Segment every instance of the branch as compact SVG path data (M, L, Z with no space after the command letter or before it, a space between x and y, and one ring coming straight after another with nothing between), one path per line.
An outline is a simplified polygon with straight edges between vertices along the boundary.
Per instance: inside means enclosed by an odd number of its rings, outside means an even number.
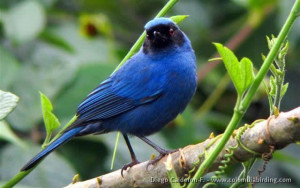
M288 112L281 112L278 117L272 116L267 119L260 122L245 131L241 138L241 142L249 149L262 154L269 151L270 146L274 146L276 150L281 149L292 143L300 140L300 106ZM89 180L68 185L66 188L97 187L165 187L168 182L168 178L164 162L165 162L167 157L163 157L155 166L149 166L148 170L146 170L147 161L134 166L124 173L124 179L121 175L120 170L115 171ZM194 167L194 163L199 161L198 156L202 156L200 163L204 161L204 152L211 150L218 144L219 140L213 141L217 137L208 139L201 143L187 146L180 150L172 154L172 162L179 178L183 178L185 174ZM231 163L237 163L246 161L253 157L253 154L239 146L238 148L234 150L234 160L231 160ZM217 170L223 157L226 152L226 148L230 146L236 146L237 142L235 138L231 137L225 147L209 169L205 173Z

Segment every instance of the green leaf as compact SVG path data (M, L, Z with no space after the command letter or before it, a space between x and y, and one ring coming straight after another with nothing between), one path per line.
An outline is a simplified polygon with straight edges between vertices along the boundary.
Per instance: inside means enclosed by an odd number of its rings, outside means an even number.
M50 135L52 131L58 128L60 124L59 120L57 118L52 112L53 108L51 103L49 99L41 92L40 91L41 104L42 108L43 116L44 121L47 133L47 135Z
M215 45L219 53L222 58L226 68L229 74L238 93L242 93L243 91L240 82L244 82L244 81L240 79L239 72L240 68L239 67L239 61L231 50L225 47L221 44L217 43L215 43Z
M0 120L4 119L12 110L16 107L19 100L19 98L15 95L9 92L5 92L1 90L0 91Z
M10 142L21 147L25 147L25 145L22 140L18 138L15 134L10 128L8 124L4 121L0 121L0 139L2 139Z
M282 98L285 94L288 88L289 84L290 83L287 83L283 85L281 89L281 94L280 98Z
M271 64L270 66L270 70L274 76L277 76L277 70L274 64Z
M274 104L273 106L272 96L270 95L270 91L265 81L261 82L263 83L265 90L266 93L268 98L270 110L271 114L273 114L273 108Z
M254 76L253 75L253 68L251 60L247 58L243 58L240 63L237 58L233 52L229 49L221 44L217 43L214 43L218 51L222 58L229 75L239 95L242 95L251 84L252 84Z
M178 15L170 17L171 21L172 20L177 24L181 22L187 18L188 17L190 16L188 15Z
M36 1L23 1L23 2L14 7L6 12L2 13L4 29L6 35L15 42L20 43L28 41L33 39L43 30L46 21L45 12L42 6Z
M240 63L241 67L241 76L245 77L242 80L245 82L241 84L243 85L243 88L244 91L247 90L252 83L254 79L253 69L253 65L250 59L246 58L243 58Z
M276 83L274 76L271 75L270 78L270 95L273 97L275 97L276 93L276 86L277 88Z
M278 57L279 61L283 62L288 51L289 46L289 42L288 41L284 44L283 44L278 55Z

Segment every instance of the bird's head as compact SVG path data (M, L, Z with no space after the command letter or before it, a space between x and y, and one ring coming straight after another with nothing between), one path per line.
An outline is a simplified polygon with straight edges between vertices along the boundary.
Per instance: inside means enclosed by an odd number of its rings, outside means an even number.
M156 19L149 21L145 26L146 34L146 38L143 47L144 52L146 52L158 50L162 50L162 49L174 46L181 46L184 42L184 35L182 32L175 23L171 20L167 18L156 18Z

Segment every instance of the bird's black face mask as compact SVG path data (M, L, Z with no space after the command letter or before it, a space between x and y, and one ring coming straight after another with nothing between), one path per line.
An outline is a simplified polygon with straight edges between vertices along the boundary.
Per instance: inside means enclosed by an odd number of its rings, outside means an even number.
M145 41L143 45L143 49L144 53L148 53L149 51L153 51L165 49L171 47L175 45L177 45L181 46L184 42L184 37L182 32L172 23L171 23L167 25L161 24L146 30L146 37Z

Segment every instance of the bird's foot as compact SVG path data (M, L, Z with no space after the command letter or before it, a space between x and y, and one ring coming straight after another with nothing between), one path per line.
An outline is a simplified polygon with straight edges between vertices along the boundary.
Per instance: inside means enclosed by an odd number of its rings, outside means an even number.
M148 167L151 165L154 165L164 157L169 154L173 153L179 150L180 149L175 149L177 150L162 150L160 153L160 155L149 161L146 167L148 171Z
M121 176L124 177L123 174L124 169L126 172L128 168L130 168L135 165L141 163L137 160L135 160L123 166L121 170Z

